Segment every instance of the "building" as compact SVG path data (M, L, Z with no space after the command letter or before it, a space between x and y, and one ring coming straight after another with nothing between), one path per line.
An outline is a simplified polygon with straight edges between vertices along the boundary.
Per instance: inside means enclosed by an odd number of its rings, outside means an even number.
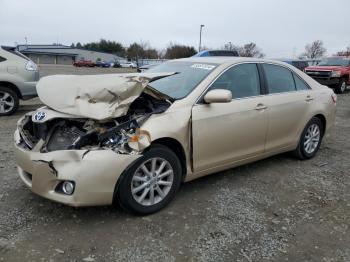
M108 61L106 62L115 61L119 61L121 64L127 61L126 59L115 55L103 52L94 51L80 48L73 48L69 46L61 45L57 45L18 45L17 48L20 52L27 56L33 61L38 64L57 64L72 65L76 61L85 60L89 60L93 62L100 61Z

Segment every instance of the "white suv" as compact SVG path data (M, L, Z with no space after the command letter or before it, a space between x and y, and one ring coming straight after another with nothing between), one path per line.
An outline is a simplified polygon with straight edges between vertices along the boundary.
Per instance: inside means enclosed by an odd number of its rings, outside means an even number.
M2 46L0 49L0 116L9 115L13 114L18 109L19 103L19 99L25 100L37 96L36 88L36 84L39 78L39 74L37 66L35 63L12 47L6 47Z

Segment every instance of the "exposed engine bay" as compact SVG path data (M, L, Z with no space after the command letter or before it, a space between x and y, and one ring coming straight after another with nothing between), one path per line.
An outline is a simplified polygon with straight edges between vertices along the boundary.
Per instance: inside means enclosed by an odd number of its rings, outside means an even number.
M117 153L125 154L129 154L141 152L145 148L150 145L151 141L150 134L146 131L140 129L141 125L153 114L161 113L167 110L171 103L169 100L161 100L143 92L130 106L126 115L115 118L102 121L84 118L55 118L42 123L33 122L32 117L28 114L19 126L19 132L22 140L20 145L27 150L31 150L42 141L39 151L43 153L61 150L77 150L81 149L86 150L111 149Z

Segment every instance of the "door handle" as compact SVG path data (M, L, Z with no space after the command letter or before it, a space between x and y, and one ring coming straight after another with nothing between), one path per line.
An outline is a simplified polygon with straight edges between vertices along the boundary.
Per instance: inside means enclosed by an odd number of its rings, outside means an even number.
M315 99L309 95L308 95L305 100L305 101L309 102Z
M267 106L261 103L259 103L255 108L255 110L262 110L267 109Z

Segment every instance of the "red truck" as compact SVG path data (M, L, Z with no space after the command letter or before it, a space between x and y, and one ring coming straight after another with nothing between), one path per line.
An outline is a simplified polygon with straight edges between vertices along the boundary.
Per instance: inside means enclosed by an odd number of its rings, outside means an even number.
M320 63L316 66L310 66L304 69L304 72L317 81L323 85L329 86L329 87L334 89L336 93L341 94L345 92L348 84L350 86L350 57L345 57L338 56L326 58L320 61Z
M94 67L95 65L92 61L88 60L80 60L73 63L73 65L77 67Z

